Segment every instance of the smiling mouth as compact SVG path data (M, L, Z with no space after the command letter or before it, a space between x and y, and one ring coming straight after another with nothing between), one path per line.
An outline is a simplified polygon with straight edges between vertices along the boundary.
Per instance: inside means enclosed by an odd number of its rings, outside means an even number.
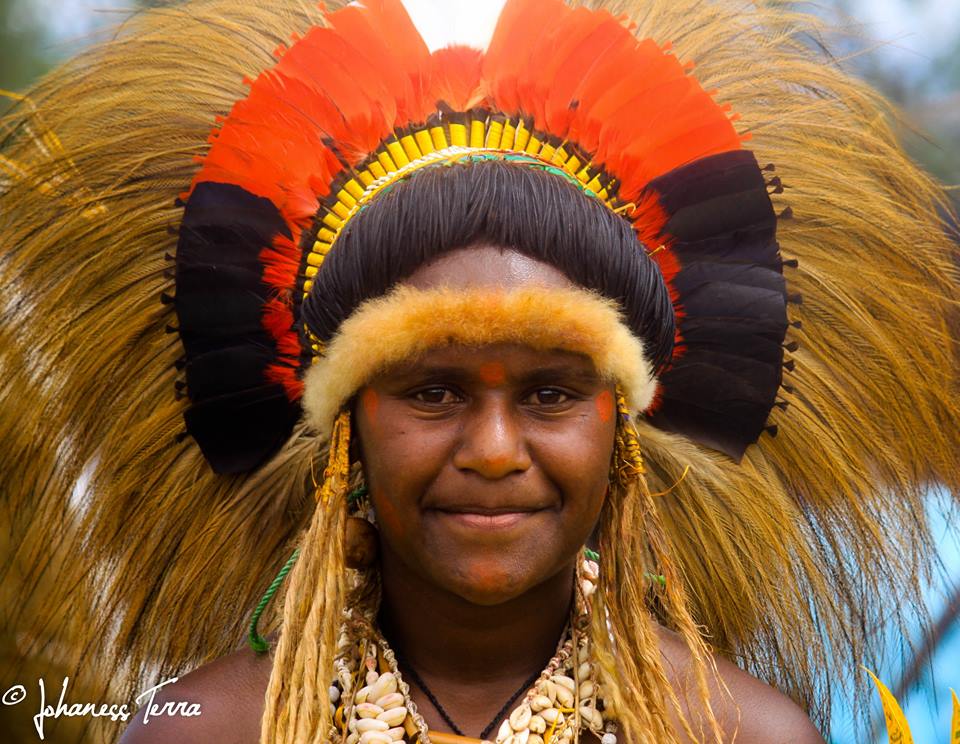
M516 525L544 510L540 509L524 509L513 507L490 509L479 507L459 507L454 509L445 509L441 508L430 510L444 519L466 528L490 530L505 529Z

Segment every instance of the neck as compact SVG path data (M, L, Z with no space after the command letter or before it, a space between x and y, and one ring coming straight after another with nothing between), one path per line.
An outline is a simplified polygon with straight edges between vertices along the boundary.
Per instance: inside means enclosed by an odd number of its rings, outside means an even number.
M569 618L573 597L574 563L522 595L497 605L480 606L437 587L410 572L399 560L385 555L381 569L382 599L379 620L382 631L402 661L428 681L436 681L446 685L495 683L526 678L542 669L554 654L561 634Z

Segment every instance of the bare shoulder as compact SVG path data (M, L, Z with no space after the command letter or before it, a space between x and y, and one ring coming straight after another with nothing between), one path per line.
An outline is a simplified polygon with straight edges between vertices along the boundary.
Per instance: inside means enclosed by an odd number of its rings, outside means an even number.
M155 744L173 741L189 744L214 741L223 744L255 744L259 741L260 723L264 707L264 694L270 677L271 661L269 654L258 655L249 649L243 649L207 664L155 690L152 696L148 693L138 699L139 710L131 720L119 744Z
M803 710L785 695L745 672L729 661L718 657L716 661L719 680L710 680L711 704L728 740L741 744L824 744L824 740ZM660 629L661 648L667 674L675 689L690 721L696 725L703 722L703 712L698 703L699 697L692 671L690 654L685 644L672 632ZM728 693L722 692L722 686L726 687Z

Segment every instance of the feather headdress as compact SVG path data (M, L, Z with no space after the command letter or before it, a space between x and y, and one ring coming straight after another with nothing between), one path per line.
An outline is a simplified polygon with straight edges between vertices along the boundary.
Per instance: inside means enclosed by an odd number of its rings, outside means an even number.
M447 143L524 150L563 170L627 215L671 290L678 321L677 350L660 378L662 394L638 425L650 483L694 613L715 648L809 705L819 697L835 659L859 660L877 640L871 623L895 596L900 613L919 597L902 579L924 569L929 541L920 506L927 488L960 486L957 253L944 231L942 193L895 145L876 95L808 48L816 21L766 4L705 4L691 0L606 3L624 18L548 0L510 0L487 53L459 50L427 51L397 1L379 0L325 14L283 1L264 9L225 0L201 0L135 17L110 43L93 48L48 77L32 95L37 109L16 111L6 120L0 275L5 291L0 328L0 490L15 539L5 573L33 594L5 618L24 655L44 654L69 668L94 658L86 673L142 689L143 676L182 669L234 649L249 609L284 559L314 509L316 441L299 421L303 370L315 352L298 313L349 202L384 173ZM64 600L84 607L83 623L63 618ZM56 132L58 147L37 146L44 132Z

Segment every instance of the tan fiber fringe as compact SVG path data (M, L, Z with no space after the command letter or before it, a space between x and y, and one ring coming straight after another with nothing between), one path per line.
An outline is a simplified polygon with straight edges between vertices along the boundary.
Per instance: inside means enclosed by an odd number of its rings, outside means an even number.
M524 287L505 292L488 288L420 290L400 285L382 297L365 302L342 325L336 336L305 377L304 407L306 421L314 431L326 440L338 411L358 389L392 365L418 356L430 348L452 344L475 346L496 343L522 343L539 350L559 349L586 354L604 379L621 384L634 411L648 408L656 386L641 343L622 322L617 304L591 291L575 288Z
M162 301L180 216L173 199L189 185L215 118L246 92L241 81L272 64L272 50L318 19L312 3L278 0L263 7L233 0L202 1L137 14L109 41L53 72L30 94L37 111L22 104L4 123L0 253L0 487L12 541L2 560L4 590L22 599L6 609L3 630L15 656L43 668L73 669L93 700L97 684L121 698L238 647L252 608L313 516L311 466L319 444L299 429L270 465L247 477L216 478L190 440L179 441L184 403L173 396L180 342L164 328L175 320ZM882 644L877 621L908 618L929 565L930 534L923 519L923 497L929 488L960 486L957 264L937 212L947 210L943 194L895 145L878 97L815 50L819 22L771 3L639 0L608 5L635 18L638 34L669 42L719 100L732 104L761 164L773 163L787 189L773 201L794 215L780 223L781 251L800 266L786 269L789 291L803 293L803 305L791 305L791 339L800 343L772 420L780 434L764 435L739 466L676 435L639 426L653 508L662 525L664 548L648 547L652 572L659 556L670 556L677 604L686 604L711 646L821 712L832 680L842 680ZM623 602L639 603L639 567L626 546L648 533L642 510L623 509L624 555L608 541L602 567L631 588ZM610 609L614 635L639 634L629 646L650 657L649 634L624 607ZM309 615L318 595L287 602L286 617ZM681 632L681 617L649 598L648 609ZM326 597L329 562L307 561ZM664 682L653 678L620 694L644 696ZM653 741L661 728L655 717L639 722ZM338 617L331 612L315 630L326 638ZM331 516L319 515L314 532L336 528ZM283 651L279 679L297 656Z

